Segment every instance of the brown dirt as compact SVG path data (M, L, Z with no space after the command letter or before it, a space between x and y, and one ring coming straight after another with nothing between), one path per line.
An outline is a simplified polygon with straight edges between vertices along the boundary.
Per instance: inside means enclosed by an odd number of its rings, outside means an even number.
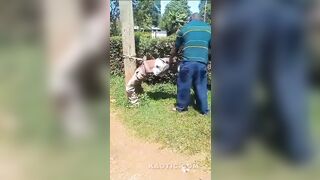
M110 117L110 137L111 135L110 144L110 179L113 180L210 180L210 172L207 172L196 163L196 158L175 153L168 149L161 149L160 145L146 142L133 136L127 130L124 126L116 111L111 110Z

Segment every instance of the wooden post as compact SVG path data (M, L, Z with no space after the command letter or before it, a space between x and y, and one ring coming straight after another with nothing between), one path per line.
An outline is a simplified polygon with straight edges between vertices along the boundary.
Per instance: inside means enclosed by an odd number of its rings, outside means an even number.
M129 57L133 57L136 55L135 50L134 29L133 13L132 6L132 1L130 0L121 0L119 1L120 15L121 27L122 31L122 35L123 55L125 56L124 60L125 78L126 85L134 73L136 68L136 62L134 59L130 59Z

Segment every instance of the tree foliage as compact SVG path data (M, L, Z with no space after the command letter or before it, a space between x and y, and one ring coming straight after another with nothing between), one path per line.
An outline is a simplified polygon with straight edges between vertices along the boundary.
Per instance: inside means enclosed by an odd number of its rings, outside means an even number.
M111 0L110 3L110 30L111 36L117 36L121 34L120 14L119 1L120 0ZM137 11L137 8L138 0L132 0L133 11Z
M158 26L159 21L161 12L161 4L160 0L141 0L137 1L137 6L138 7L134 8L134 21L136 26L138 26L143 29L149 29L153 26Z
M111 36L115 36L120 35L121 32L120 27L120 13L119 4L119 0L111 0L110 3L110 32Z
M110 20L113 21L117 19L119 19L120 13L119 4L119 0L111 0L110 3Z
M191 14L190 8L188 5L188 1L186 0L171 0L167 5L165 9L165 11L160 21L160 27L168 32L169 35L174 33L187 22L188 18Z
M152 14L152 22L153 26L158 27L160 22L161 14L161 0L155 0L154 3Z
M204 21L210 24L211 24L211 0L200 0L199 7L198 5L199 9L199 13L204 19Z
M137 7L134 12L134 24L137 26L139 26L139 28L146 29L150 28L152 25L152 14L153 4L153 0L142 0L138 1Z

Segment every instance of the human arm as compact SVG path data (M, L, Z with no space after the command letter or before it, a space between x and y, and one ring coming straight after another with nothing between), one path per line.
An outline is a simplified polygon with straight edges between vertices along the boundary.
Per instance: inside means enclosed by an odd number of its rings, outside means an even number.
M173 62L173 58L178 55L177 54L177 53L180 47L182 46L183 42L183 38L182 31L180 30L178 30L176 34L177 37L176 38L175 44L174 45L172 49L171 49L169 62L170 66Z

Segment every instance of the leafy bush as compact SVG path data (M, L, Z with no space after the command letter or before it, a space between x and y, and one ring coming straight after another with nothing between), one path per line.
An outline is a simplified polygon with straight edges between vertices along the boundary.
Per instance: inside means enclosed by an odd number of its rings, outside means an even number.
M136 51L136 56L141 58L144 56L157 58L160 57L165 57L169 55L175 41L175 36L171 36L164 38L159 38L151 39L150 37L146 36L141 33L136 33L135 39ZM111 75L122 76L124 75L124 60L122 52L122 38L118 36L114 36L116 37L111 37L110 46L110 63ZM160 83L158 82L165 83L176 83L177 67L179 63L175 63L168 71L168 72L161 77L153 76L149 76L146 81L147 83L151 84ZM181 60L181 56L180 54L177 61ZM139 64L137 62L137 67Z
M151 38L151 32L143 32L139 31L134 33L135 35L135 37L136 41L141 39L150 38Z
M110 65L111 75L116 75L120 76L124 74L124 64L123 57L122 44L122 40L121 36L113 36L115 37L111 37L110 42Z

